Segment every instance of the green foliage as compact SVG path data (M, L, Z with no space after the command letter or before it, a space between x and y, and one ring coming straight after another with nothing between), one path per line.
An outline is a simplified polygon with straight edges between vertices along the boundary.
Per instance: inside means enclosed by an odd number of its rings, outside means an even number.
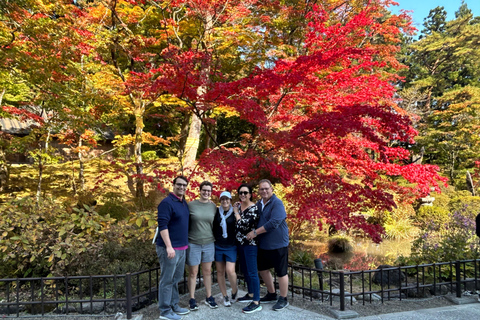
M476 43L480 38L480 31L478 19L474 19L468 7L464 3L457 12L455 20L447 21L447 13L442 6L432 9L424 24L424 29L418 40L408 45L404 55L405 62L410 68L405 70L406 81L400 84L405 87L401 96L409 97L406 102L402 103L403 108L417 115L416 123L419 134L416 139L416 148L425 150L424 161L441 166L445 173L449 175L452 185L465 188L464 177L465 170L473 167L473 159L477 159L480 152L479 123L480 107L480 48ZM412 96L414 92L416 97Z
M124 206L120 203L109 201L103 205L99 207L98 212L101 216L105 216L109 215L112 218L118 221L126 219L129 215L129 210Z
M413 224L412 216L416 215L412 205L408 204L400 204L390 212L386 214L385 220L383 225L385 229L385 237L389 239L410 239L418 233L417 228Z
M421 206L417 213L416 219L421 229L425 229L430 226L434 229L443 225L447 223L449 218L449 211L443 207L435 206Z
M155 245L152 245L151 240L146 241L137 239L132 239L132 241L125 243L120 243L114 240L104 244L98 252L86 252L79 257L76 262L71 264L68 269L70 275L76 275L116 274L124 274L128 272L135 272L154 267L158 264L157 256L155 250Z
M99 207L98 212L100 215L104 216L108 215L112 218L116 219L118 221L126 219L129 215L129 210L125 206L124 201L122 201L122 197L120 193L114 192L109 192L102 197L105 199L105 203Z
M313 252L305 247L303 244L297 242L293 246L292 244L290 248L289 257L290 263L309 267L314 267L314 260L317 258Z
M421 236L413 242L411 258L418 264L427 263L472 259L477 259L479 250L478 240L475 234L475 221L466 210L461 210L450 214L448 221L444 225L439 228L436 224L432 222Z
M102 217L85 205L85 209L74 208L74 212L69 212L50 199L46 199L36 206L30 197L4 204L1 209L0 230L1 237L0 242L0 258L2 262L2 276L34 276L63 275L66 267L87 251L93 254L97 253L108 239L110 226L113 221L110 217Z
M158 158L156 151L150 150L152 151L148 151L142 152L142 159L146 161L157 160Z
M473 218L480 212L480 197L475 197L470 195L470 193L465 191L461 194L457 196L452 198L449 203L449 207L451 211L463 211L466 216Z

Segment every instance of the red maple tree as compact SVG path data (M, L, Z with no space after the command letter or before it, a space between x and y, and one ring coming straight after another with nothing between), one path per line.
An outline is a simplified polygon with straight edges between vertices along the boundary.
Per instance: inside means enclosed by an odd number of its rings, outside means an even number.
M401 28L409 29L409 21L395 16L389 20L382 9L384 4L372 2L366 8L337 23L327 12L334 12L331 7L314 6L305 14L304 35L301 54L276 60L271 67L259 68L243 79L230 83L219 84L209 95L238 110L241 117L254 125L255 131L243 134L243 148L218 147L204 152L200 162L207 172L216 173L221 188L233 189L240 182L252 182L265 178L288 187L285 199L291 209L290 218L294 220L314 220L333 225L338 229L362 229L375 241L380 241L383 228L379 225L370 224L361 213L369 209L388 210L395 206L394 194L420 196L429 192L430 185L438 188L438 182L445 180L438 175L436 166L409 164L410 152L400 146L406 143L413 143L416 132L411 126L409 117L396 107L393 97L395 90L393 83L400 80L394 71L402 67L395 59L396 45Z

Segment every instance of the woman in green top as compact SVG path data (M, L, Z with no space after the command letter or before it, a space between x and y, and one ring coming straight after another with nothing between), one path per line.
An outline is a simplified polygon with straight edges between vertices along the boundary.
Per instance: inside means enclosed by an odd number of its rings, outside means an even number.
M202 270L203 280L206 292L206 297L205 304L211 308L219 308L211 292L212 282L211 269L215 251L214 244L215 239L213 233L213 223L217 207L210 199L213 187L210 182L205 181L200 184L200 198L189 203L190 216L189 225L188 245L186 263L188 266L189 275L188 276L188 286L190 297L189 304L192 311L199 310L195 298L196 283L200 262Z

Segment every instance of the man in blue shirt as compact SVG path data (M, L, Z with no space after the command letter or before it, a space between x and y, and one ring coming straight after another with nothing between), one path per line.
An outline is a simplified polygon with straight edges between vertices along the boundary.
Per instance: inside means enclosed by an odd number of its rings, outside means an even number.
M258 258L257 262L259 272L263 280L267 287L268 293L259 301L262 303L276 302L272 309L278 311L286 308L289 304L287 300L288 288L288 256L289 234L288 227L286 221L286 211L283 203L273 192L273 186L269 180L264 179L259 182L259 193L262 198L257 204L260 214L259 222L256 229L249 233L246 237L255 238L258 234ZM270 270L273 267L277 276L280 292L278 299Z
M159 291L158 295L160 315L160 319L174 320L178 320L182 319L182 315L190 313L188 309L182 308L178 305L179 300L178 283L183 277L185 264L186 250L188 247L189 211L187 203L184 197L188 181L184 176L177 176L173 182L173 192L159 203L157 218L159 235L156 239L156 250L160 265L161 272L159 283Z

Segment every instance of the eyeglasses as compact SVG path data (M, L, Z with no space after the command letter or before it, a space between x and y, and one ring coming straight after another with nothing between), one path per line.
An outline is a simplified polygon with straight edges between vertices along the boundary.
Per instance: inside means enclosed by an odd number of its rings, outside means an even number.
M250 193L247 191L241 191L240 190L239 195L246 195Z
M229 201L232 199L226 198L221 198L220 201Z
M187 186L187 184L177 183L175 183L176 186L180 188L183 188L181 187L186 188Z
M269 187L267 188L260 188L259 191L267 191L271 188Z

